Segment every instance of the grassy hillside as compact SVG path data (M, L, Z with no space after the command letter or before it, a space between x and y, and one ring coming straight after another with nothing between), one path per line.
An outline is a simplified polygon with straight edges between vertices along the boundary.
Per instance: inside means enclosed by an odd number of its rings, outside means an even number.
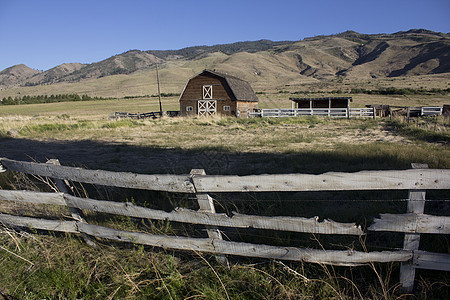
M154 94L156 90L155 68L157 62L161 69L161 84L164 92L180 93L187 79L205 69L214 69L218 71L232 74L250 82L256 91L271 91L283 89L299 90L305 87L335 89L343 80L353 85L368 82L368 86L392 80L392 86L397 87L398 81L405 80L411 83L419 81L424 75L427 80L421 81L420 85L429 88L437 86L442 89L448 88L450 67L449 62L450 39L448 35L424 30L412 30L393 34L368 35L351 32L328 36L320 36L293 42L277 42L265 41L245 42L223 45L192 47L178 50L158 51L146 51L132 50L89 65L65 64L44 72L39 72L22 65L13 67L0 72L0 97L23 95L78 93L104 97L118 97Z

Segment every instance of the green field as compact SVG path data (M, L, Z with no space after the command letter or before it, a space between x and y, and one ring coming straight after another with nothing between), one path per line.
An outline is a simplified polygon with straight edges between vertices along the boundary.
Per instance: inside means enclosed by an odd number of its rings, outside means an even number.
M86 101L66 102L38 104L16 105L6 105L0 106L0 116L9 116L13 115L18 116L56 116L64 114L76 117L95 118L103 119L117 112L142 112L140 113L155 111L159 111L159 105L158 98L144 98L142 99L122 99L108 100ZM178 98L171 97L173 98L163 98L162 101L164 110L179 110Z

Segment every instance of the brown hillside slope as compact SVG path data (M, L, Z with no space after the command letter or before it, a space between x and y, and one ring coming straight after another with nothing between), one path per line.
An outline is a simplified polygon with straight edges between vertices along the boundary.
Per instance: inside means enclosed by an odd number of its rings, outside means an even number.
M120 74L128 74L153 66L157 63L161 64L164 61L151 54L137 50L132 50L125 53L111 57L103 61L87 65L80 69L65 77L62 81L77 81L90 78L97 78Z
M330 36L319 36L294 42L272 42L265 40L221 45L193 47L167 51L145 51L133 50L117 55L96 63L86 65L74 64L65 64L42 73L22 65L22 69L27 69L31 72L21 76L12 76L9 68L0 73L0 97L21 94L87 93L92 96L114 96L156 94L154 74L156 62L160 65L163 88L164 92L181 92L187 79L204 69L215 69L220 72L232 74L249 81L256 90L263 91L290 87L298 89L305 85L315 84L319 89L331 82L344 80L356 81L393 78L405 76L428 76L450 73L450 35L421 29L408 31L391 34L362 34L352 31ZM438 88L447 88L444 83Z
M55 83L61 81L65 77L70 74L80 69L86 65L79 63L65 63L44 72L39 73L28 79L25 85L30 86L30 85L47 84Z
M21 84L33 76L42 72L30 68L23 64L19 64L21 65L16 65L8 68L0 72L0 88L6 88L16 86Z

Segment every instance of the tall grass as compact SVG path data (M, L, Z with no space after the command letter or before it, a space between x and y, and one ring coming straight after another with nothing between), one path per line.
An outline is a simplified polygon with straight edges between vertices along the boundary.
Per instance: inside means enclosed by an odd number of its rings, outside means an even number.
M19 132L21 135L38 135L43 133L50 132L55 131L53 132L67 131L81 129L85 129L90 127L90 124L87 122L79 122L70 124L62 123L49 123L33 125L27 125L22 128Z
M345 268L320 265L261 260L232 259L230 268L217 264L212 257L197 254L179 253L175 255L169 251L156 251L150 248L136 245L129 246L100 244L95 248L89 247L80 238L70 235L37 235L0 228L0 272L2 276L0 283L0 295L6 298L47 299L51 298L74 299L120 299L127 298L166 299L298 299L306 298L321 299L392 299L400 297L401 293L399 285L387 279L396 274L397 264L374 265L370 267ZM419 277L419 298L436 299L444 299L449 296L448 287L449 279L445 277L431 285Z
M450 129L449 131L450 124L446 124L445 120L439 122L441 118L430 118L428 119L412 121L410 125L406 122L396 119L386 123L391 127L399 134L407 137L413 140L428 142L439 142L443 143L448 144L450 143Z

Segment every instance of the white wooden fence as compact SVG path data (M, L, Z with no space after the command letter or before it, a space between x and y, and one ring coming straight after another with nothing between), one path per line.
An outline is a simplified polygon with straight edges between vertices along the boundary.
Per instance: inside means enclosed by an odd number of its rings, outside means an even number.
M400 280L406 292L412 291L416 268L450 271L450 254L426 252L419 250L420 234L450 234L450 217L424 214L425 189L450 189L450 169L428 169L421 165L419 169L378 171L364 171L353 173L334 172L317 175L300 174L252 175L247 176L217 175L206 175L203 170L194 170L188 175L149 175L84 169L62 166L55 160L44 163L24 162L0 158L0 171L16 171L55 179L60 192L49 193L20 190L0 190L0 201L11 201L68 206L72 214L71 220L51 220L0 213L0 222L14 226L82 234L88 243L93 243L90 237L95 237L180 250L189 250L212 253L223 263L227 262L225 255L232 255L349 266L356 266L376 262L402 262ZM315 218L276 216L272 217L240 214L229 216L215 211L213 200L208 193L253 192L351 191L354 190L409 190L408 211L404 214L380 214L366 230L353 223L343 223ZM375 251L369 252L349 250L343 251L278 246L228 241L223 239L218 227L249 228L321 234L364 235L367 231L405 232L404 248L393 251ZM120 187L191 194L195 194L200 207L198 211L180 208L170 212L136 206L130 203L81 198L70 195L64 184L68 180L78 182ZM85 221L81 210L133 217L205 225L209 238L200 238L160 235L120 230L89 224Z
M437 116L442 115L443 109L443 107L421 107L421 116Z
M289 117L312 116L325 116L337 118L367 117L374 118L375 114L375 109L373 108L312 108L308 108L304 109L262 109L257 112L253 112L249 113L249 117Z

